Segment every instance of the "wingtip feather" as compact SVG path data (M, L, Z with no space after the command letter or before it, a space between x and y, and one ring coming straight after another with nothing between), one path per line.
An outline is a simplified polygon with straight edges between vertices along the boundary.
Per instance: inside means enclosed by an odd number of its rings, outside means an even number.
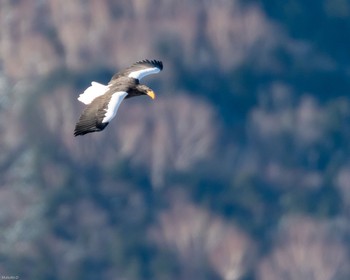
M148 63L160 69L161 70L163 69L163 65L162 61L154 59L153 60L147 59L142 59L144 60L140 60L135 63L135 64L139 64Z

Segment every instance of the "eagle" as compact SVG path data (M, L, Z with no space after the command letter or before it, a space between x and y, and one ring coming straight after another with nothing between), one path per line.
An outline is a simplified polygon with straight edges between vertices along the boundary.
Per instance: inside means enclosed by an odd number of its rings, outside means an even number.
M155 94L152 89L140 83L140 80L144 77L151 74L155 74L159 72L163 69L163 64L161 61L144 59L136 62L124 70L117 73L111 78L110 82L106 85L93 81L90 86L83 93L79 95L78 100L87 105L76 124L74 132L74 136L83 135L104 130L109 123L115 116L120 105L123 100L129 98L142 95L147 95L154 100Z

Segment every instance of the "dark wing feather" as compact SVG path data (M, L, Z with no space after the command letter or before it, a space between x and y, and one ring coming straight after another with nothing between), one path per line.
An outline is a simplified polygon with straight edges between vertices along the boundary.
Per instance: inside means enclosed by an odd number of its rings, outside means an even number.
M108 105L108 103L105 99L98 97L92 103L88 105L82 113L75 127L74 136L83 135L89 133L98 131L102 131L109 123L102 123L106 113L105 109Z
M124 70L117 73L112 77L110 82L108 83L110 84L121 77L125 77L129 75L132 72L145 69L156 67L160 70L164 69L163 68L163 64L161 61L155 60L150 60L147 59L136 62L129 67Z

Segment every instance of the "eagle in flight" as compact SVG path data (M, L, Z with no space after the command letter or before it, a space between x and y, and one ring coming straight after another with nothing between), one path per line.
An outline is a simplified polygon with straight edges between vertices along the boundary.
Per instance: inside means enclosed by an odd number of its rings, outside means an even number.
M85 109L82 113L75 127L74 136L83 135L93 132L102 131L115 116L122 101L127 98L143 95L147 95L153 99L155 98L155 94L152 89L140 83L140 80L147 75L158 73L163 69L163 65L161 61L145 59L137 62L124 70L117 73L113 76L107 86L96 82L92 82L90 87L87 88L83 93L79 95L78 100L87 105Z

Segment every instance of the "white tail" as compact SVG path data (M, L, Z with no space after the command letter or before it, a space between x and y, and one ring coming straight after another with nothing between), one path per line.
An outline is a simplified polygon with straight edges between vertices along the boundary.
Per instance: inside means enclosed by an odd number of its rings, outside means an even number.
M87 105L91 103L95 98L102 95L106 93L109 88L108 86L96 82L92 82L90 87L87 88L84 92L85 93L80 94L78 98L79 101Z

